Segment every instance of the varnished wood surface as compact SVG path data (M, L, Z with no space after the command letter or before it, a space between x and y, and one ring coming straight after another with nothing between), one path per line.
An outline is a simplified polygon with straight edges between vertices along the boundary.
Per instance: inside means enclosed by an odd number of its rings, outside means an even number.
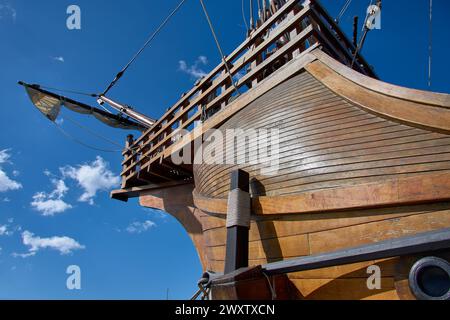
M420 233L450 227L450 201L445 203L389 208L331 213L283 216L276 220L264 219L252 222L250 234L250 265L257 265L295 257L332 251ZM409 269L415 260L411 260L407 268L400 262L404 259L393 258L295 273L287 275L298 292L298 299L412 299L407 282ZM206 255L208 259L208 267L212 270L222 270L224 262L225 235L224 219L206 214L201 216L202 225L209 230L204 230ZM371 264L380 267L382 279L381 290L368 290L367 285L368 274L367 269Z
M222 122L221 130L232 128L280 128L280 170L272 176L261 175L261 166L239 166L251 174L252 179L253 213L250 232L249 252L250 266L302 256L327 252L438 229L450 227L450 138L445 127L448 108L448 96L404 89L361 77L342 67L315 51L294 62L297 67L306 66L306 70L298 73L298 69L286 67L289 76L277 74L272 78L274 85L260 86L248 98L248 105L236 103L229 109L210 120L208 129ZM230 172L238 167L231 165L200 165L194 167L195 192L192 186L179 186L139 192L142 206L161 208L177 217L193 240L205 270L222 272L224 267L226 239L225 223ZM289 278L298 299L413 299L408 287L407 273L414 259L410 257L367 262L290 274ZM373 264L380 266L382 273L382 290L367 290L367 267ZM237 153L254 152L257 145L251 145L249 150L238 149ZM419 114L408 115L420 107ZM201 136L204 132L192 132L193 135Z
M382 118L372 114L339 96L326 87L307 72L303 72L278 86L262 96L227 121L220 129L224 132L228 129L280 128L280 159L279 170L271 176L261 174L262 165L194 165L194 173L196 188L199 194L207 197L226 198L229 187L227 182L231 170L239 168L248 171L253 179L252 195L257 196L274 196L297 193L328 188L342 187L381 181L400 176L408 176L422 173L443 172L450 171L450 135L429 131ZM245 147L238 144L235 153L253 152L256 146L251 144Z
M450 99L448 95L441 95L432 93L422 94L422 100L430 100L430 103L422 103L404 99L408 94L408 90L401 91L400 89L389 91L380 85L373 85L375 90L359 85L339 74L321 61L316 61L306 66L306 70L322 83L334 92L347 99L353 103L368 111L386 118L434 131L438 130L445 133L450 134ZM421 93L415 93L411 92L412 99L420 100ZM396 93L402 98L392 96ZM387 90L388 94L383 93Z
M345 212L330 214L313 214L288 216L275 220L265 219L252 222L250 234L250 259L262 263L312 254L324 253L375 242L448 227L450 226L450 217L449 202L444 204L415 206ZM223 261L226 239L225 219L216 217L202 215L200 218L202 222L205 248L209 260Z
M450 171L437 174L433 173L408 176L401 176L376 183L371 183L335 188L328 188L320 190L303 192L298 194L277 196L261 196L252 198L252 211L254 215L266 215L299 214L319 212L326 212L351 209L413 204L450 200ZM227 214L227 199L211 198L200 195L195 189L193 193L195 206L205 212Z
M375 92L392 97L414 102L431 105L444 108L450 108L450 94L446 93L439 93L407 88L387 83L364 75L340 63L325 53L321 50L315 50L311 53L315 56L324 64L340 75L358 85Z

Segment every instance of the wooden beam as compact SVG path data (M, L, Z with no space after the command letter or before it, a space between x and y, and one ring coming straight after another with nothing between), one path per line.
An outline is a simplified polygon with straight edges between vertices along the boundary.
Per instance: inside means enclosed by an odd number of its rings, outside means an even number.
M363 87L375 92L392 97L429 105L450 109L450 94L441 93L437 93L426 91L407 88L387 83L364 75L348 67L337 61L321 50L315 50L311 53L314 55L323 63L345 78Z
M332 212L340 210L345 210L417 204L450 200L450 172L436 174L425 174L409 177L400 177L380 183L365 184L345 187L306 192L292 195L256 197L252 199L252 208L253 214L262 215L269 215L315 213ZM227 214L227 199L205 198L194 191L194 204L203 211L212 213Z
M385 118L428 130L448 134L450 133L450 109L429 104L425 104L386 95L366 88L352 81L347 79L320 61L316 61L306 66L306 70L313 76L335 93L343 97L365 110Z
M263 270L269 275L283 274L288 273L332 267L360 262L389 258L400 256L404 256L437 251L450 248L450 228L424 233L409 237L388 240L372 244L338 251L294 259L271 263L263 266Z

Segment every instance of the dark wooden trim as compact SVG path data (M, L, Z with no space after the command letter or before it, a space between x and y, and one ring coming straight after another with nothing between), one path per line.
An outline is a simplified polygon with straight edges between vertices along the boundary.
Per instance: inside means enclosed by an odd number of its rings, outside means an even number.
M450 248L450 227L446 229L424 233L408 237L393 239L376 243L338 251L330 253L321 254L267 264L263 266L263 272L272 275L281 274L332 267L349 264L401 256L405 256L446 249Z
M150 191L157 191L163 189L171 188L179 186L184 185L192 184L192 181L172 181L167 183L155 184L149 184L144 186L125 189L113 190L110 194L111 198L113 199L127 202L131 198L136 198L140 197L144 193Z

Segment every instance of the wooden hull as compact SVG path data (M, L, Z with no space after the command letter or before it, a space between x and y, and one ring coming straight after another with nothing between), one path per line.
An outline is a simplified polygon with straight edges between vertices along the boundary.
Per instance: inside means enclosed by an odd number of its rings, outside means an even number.
M279 171L274 175L261 175L261 165L194 165L194 183L139 192L142 206L163 209L177 217L191 236L198 251L204 270L223 273L226 247L226 214L230 172L238 168L248 171L251 175L252 217L249 248L249 264L254 266L285 259L318 254L450 227L450 99L448 95L434 94L391 86L360 75L338 63L317 49L301 69L281 71L293 74L241 108L218 127L223 131L229 129L280 128L280 156ZM418 258L409 256L288 274L289 291L288 298L303 299L412 299L408 284L409 269ZM382 279L381 289L369 290L367 286L367 268L375 264L380 267ZM250 151L237 149L237 153Z

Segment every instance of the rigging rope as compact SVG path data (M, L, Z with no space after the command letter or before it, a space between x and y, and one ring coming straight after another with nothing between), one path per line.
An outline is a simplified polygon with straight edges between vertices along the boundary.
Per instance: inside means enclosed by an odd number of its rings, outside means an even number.
M210 28L212 34L216 43L217 48L221 56L221 58L224 64L231 81L232 84L238 96L239 95L240 95L239 89L237 88L236 84L233 79L229 66L226 60L226 58L224 54L218 39L213 26L209 15L203 0L200 0L201 5Z
M125 148L120 144L110 139L79 123L67 115L63 118L68 120L81 129L98 138L121 148L117 150L105 149L99 148L88 144L76 138L63 129L57 122L52 122L63 135L70 140L87 148L97 151L111 153L115 153L122 152L125 150L130 152L135 153L139 146L133 148L125 147ZM140 155L144 158L152 159L151 155L144 155Z
M123 147L122 145L106 137L83 125L71 118L66 115L64 118L68 120L75 125L81 129L84 130L90 134L100 139L110 143L121 148Z
M353 0L347 0L340 12L335 20L336 24L339 24L340 20L347 10L350 5L352 1Z
M242 16L246 29L246 33L248 36L249 32L249 27L246 19L245 12L245 8L244 3L245 5L245 0L243 0L241 1L242 5Z
M112 150L99 148L85 143L78 139L74 137L66 131L58 124L56 122L52 122L63 135L70 140L87 148L96 151L104 152L109 153L115 153L123 151L121 150Z
M51 90L60 92L71 93L73 94L87 96L92 97L96 97L99 95L95 94L91 94L79 91L63 89L46 86L39 85L39 87L47 90Z
M106 95L115 85L134 62L146 48L155 38L160 32L167 24L170 20L178 11L184 3L187 0L181 0L181 1L177 6L166 18L152 34L141 48L125 66L116 76L115 78L109 85L102 95Z
M431 87L432 83L432 63L433 43L433 0L429 0L429 51L428 72L428 86Z
M353 68L357 58L364 45L367 35L370 30L367 24L370 17L371 16L369 12L367 12L365 20L364 19L363 30L362 28L363 33L359 43L356 49L352 59L351 68ZM369 7L369 9L372 5L373 4L373 0L370 0ZM381 10L381 1L378 1L378 5Z

